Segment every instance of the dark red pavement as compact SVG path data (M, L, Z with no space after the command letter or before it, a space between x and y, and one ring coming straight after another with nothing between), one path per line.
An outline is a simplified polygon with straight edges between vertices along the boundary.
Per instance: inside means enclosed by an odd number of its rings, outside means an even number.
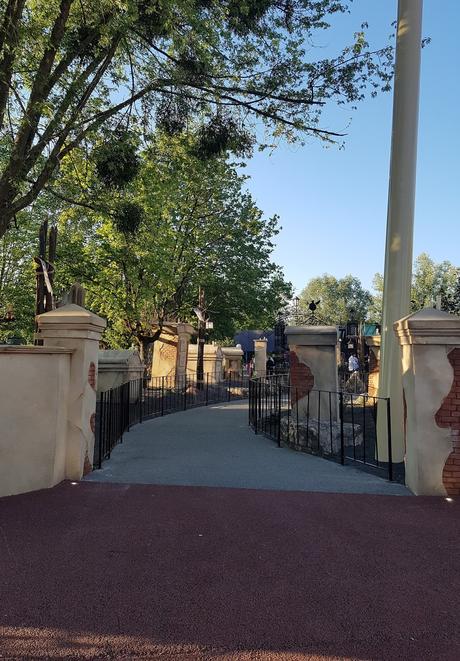
M343 659L459 661L460 650L460 504L432 498L259 491L214 488L65 483L54 489L0 500L0 652L2 658L141 659Z

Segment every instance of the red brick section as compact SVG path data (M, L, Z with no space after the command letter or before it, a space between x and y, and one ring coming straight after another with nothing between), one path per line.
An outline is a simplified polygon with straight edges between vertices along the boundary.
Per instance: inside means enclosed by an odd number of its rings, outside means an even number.
M307 395L314 387L314 377L308 365L299 361L297 355L294 351L290 351L290 375L292 388L291 393L292 405Z
M89 367L88 376L88 381L91 387L95 390L96 386L96 368L94 362L91 362Z
M450 392L444 400L440 408L435 415L435 421L439 427L451 429L452 444L453 449L446 462L443 472L443 483L449 496L460 495L460 348L456 348L448 354L448 358L454 370L454 377Z

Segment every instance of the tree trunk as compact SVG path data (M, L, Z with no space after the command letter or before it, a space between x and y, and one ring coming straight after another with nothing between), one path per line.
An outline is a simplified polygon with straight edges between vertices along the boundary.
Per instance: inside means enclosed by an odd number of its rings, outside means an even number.
M154 340L153 342L151 338L143 336L144 337L138 338L140 358L144 364L144 380L147 384L151 378L153 351Z

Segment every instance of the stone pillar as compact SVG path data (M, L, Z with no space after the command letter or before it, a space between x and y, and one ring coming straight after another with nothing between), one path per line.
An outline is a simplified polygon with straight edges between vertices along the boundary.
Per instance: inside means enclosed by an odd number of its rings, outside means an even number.
M267 338L261 338L254 341L254 353L255 351L254 360L255 365L254 370L254 376L259 377L266 377L267 350Z
M203 348L203 366L204 382L214 383L222 381L222 351L219 346L212 344L205 344ZM187 372L191 378L196 379L197 377L197 368L198 346L197 344L190 344L188 347Z
M369 349L369 366L368 389L368 394L373 397L378 397L380 365L380 359L381 335L376 335L374 336L365 336L365 342Z
M187 367L188 348L192 334L194 334L194 328L190 324L171 322L164 325L159 338L154 345L154 351L152 365L152 385L155 385L158 377L178 377L185 376Z
M71 350L68 416L66 460L66 478L78 480L87 472L91 471L93 460L96 402L97 373L99 341L107 322L93 313L75 304L69 304L37 317L38 338L43 340L44 346L61 347Z
M190 324L182 323L177 323L177 350L176 373L176 377L185 377L187 369L187 363L188 349L191 337L194 332L194 328Z
M460 496L460 317L428 307L404 318L394 324L396 335L402 348L402 380L405 409L404 421L406 484L417 495L441 495Z
M244 354L243 350L241 348L233 347L222 347L223 361L223 371L225 376L242 376L242 362Z
M298 401L299 417L317 417L319 412L320 416L329 419L329 410L333 420L338 420L338 412L337 397L331 396L331 403L329 404L329 392L338 393L338 376L336 352L336 347L338 339L336 326L306 326L304 327L286 327L286 336L290 352L290 367L292 391L294 399L293 404ZM320 397L315 393L308 395L313 390L320 390L325 391Z

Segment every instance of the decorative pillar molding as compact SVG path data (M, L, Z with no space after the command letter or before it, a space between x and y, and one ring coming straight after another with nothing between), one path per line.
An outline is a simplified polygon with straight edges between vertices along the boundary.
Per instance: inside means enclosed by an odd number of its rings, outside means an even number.
M369 366L368 389L368 394L374 397L378 397L380 366L380 360L381 338L380 334L373 336L365 336L365 342L369 349Z
M99 341L106 326L106 321L93 313L75 304L69 304L54 310L37 316L38 333L37 337L42 340L45 347L62 347L72 351L70 366L69 395L66 461L66 478L80 480L83 474L91 470L93 461L98 357Z
M417 495L460 495L460 317L427 307L394 323L394 329L402 349L402 381L405 405L404 427L406 452L406 485Z
M323 411L323 414L329 416L330 407L332 420L338 419L337 398L333 396L329 405L329 392L338 392L337 349L338 335L336 326L304 326L302 327L287 327L285 332L290 352L291 382L293 397L297 397L299 404L299 415L304 418L308 415L314 416L318 408ZM319 397L310 397L309 394L313 389L326 391Z
M267 350L267 344L268 342L266 338L261 338L254 341L254 375L257 377L266 377Z

